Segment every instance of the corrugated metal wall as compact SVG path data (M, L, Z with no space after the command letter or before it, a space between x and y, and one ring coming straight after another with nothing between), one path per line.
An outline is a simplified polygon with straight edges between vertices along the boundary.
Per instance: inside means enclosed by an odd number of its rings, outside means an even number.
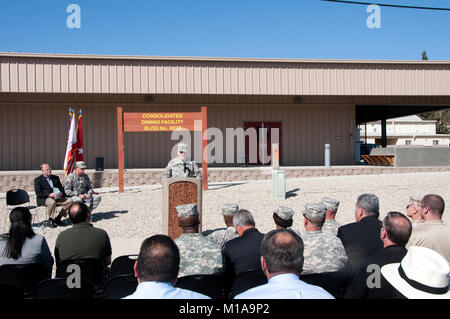
M208 127L219 127L225 135L225 128L243 127L243 121L282 121L283 157L283 165L323 165L323 148L325 143L332 144L332 165L351 163L351 134L354 129L354 107L350 105L287 105L283 104L265 105L251 104L245 105L217 104L208 107ZM48 162L56 169L62 169L65 152L69 125L67 111L69 105L61 103L16 103L12 104L2 103L0 109L1 134L0 139L0 170L37 170L42 162ZM108 104L96 103L73 105L76 109L83 108L83 121L85 158L89 167L95 167L95 157L105 157L105 168L117 168L116 104ZM170 158L171 147L178 141L170 141L170 133L124 133L125 163L127 168L139 168L164 167ZM131 105L123 104L124 112L171 111L196 112L200 111L200 105ZM335 136L341 136L342 140L336 140Z
M410 63L392 61L392 63L360 62L323 63L317 62L264 62L177 60L128 59L101 58L21 57L17 55L8 56L0 55L0 92L13 92L86 93L185 94L255 94L300 95L448 95L450 91L450 65L447 61L440 64L436 62Z

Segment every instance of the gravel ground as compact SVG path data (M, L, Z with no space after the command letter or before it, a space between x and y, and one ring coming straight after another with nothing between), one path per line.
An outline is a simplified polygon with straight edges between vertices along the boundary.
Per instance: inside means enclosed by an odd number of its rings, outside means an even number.
M405 203L410 194L420 194L435 193L441 195L447 204L444 220L448 225L450 221L449 211L450 199L450 172L426 173L393 174L326 177L315 177L296 179L288 179L286 183L287 199L283 200L272 199L272 186L271 181L263 181L224 183L215 183L209 186L209 190L203 193L203 219L202 224L203 230L218 228L224 226L220 208L224 203L237 202L240 208L246 208L253 213L257 228L262 232L267 232L274 228L271 211L279 205L291 207L295 211L293 228L303 230L303 218L301 214L306 203L319 201L325 196L336 198L341 202L337 216L337 220L342 224L354 222L354 207L357 196L363 193L374 193L380 198L380 213L383 218L388 211L395 210L405 212ZM160 186L129 187L123 194L119 194L116 189L99 189L103 200L93 214L93 224L97 227L106 230L113 241L133 239L138 243L149 236L161 232L162 214L162 190ZM70 227L70 221L64 220L65 226L53 229L45 228L44 234L52 251L57 236L61 231ZM4 194L0 194L0 209L3 221L6 216ZM4 226L2 221L0 228L0 232L6 232L8 225ZM41 218L45 215L45 209L40 208ZM35 198L30 199L35 204ZM135 252L135 246L130 254Z

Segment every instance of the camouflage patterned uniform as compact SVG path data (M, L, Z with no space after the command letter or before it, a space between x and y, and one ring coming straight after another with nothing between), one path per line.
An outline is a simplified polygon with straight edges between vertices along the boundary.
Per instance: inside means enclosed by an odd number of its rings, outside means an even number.
M322 232L322 230L314 231L305 232L302 238L304 243L304 265L302 274L318 273L339 271L343 269L347 260L347 256L344 248L339 238L331 234Z
M192 177L201 178L202 176L201 170L197 166L194 161L188 161L184 162L179 158L177 157L170 160L163 175L163 179L168 178L185 177L183 178Z
M228 241L237 237L239 237L238 233L236 231L235 227L229 227L225 229L220 229L213 232L206 236L209 239L221 245L222 250L227 241Z
M323 225L322 230L323 232L327 232L335 236L337 235L338 229L341 226L339 222L338 222L334 219L326 219Z
M81 174L79 177L75 172L70 174L66 178L64 185L64 190L68 197L72 198L73 203L80 203L84 201L77 195L82 194L92 194L92 199L90 203L90 210L96 209L101 200L101 196L92 193L95 191L92 188L91 183L89 177L85 174Z
M220 273L223 269L223 265L221 249L220 245L208 239L201 234L195 233L182 234L178 239L175 240L180 252L180 266L179 277L200 274L215 274Z

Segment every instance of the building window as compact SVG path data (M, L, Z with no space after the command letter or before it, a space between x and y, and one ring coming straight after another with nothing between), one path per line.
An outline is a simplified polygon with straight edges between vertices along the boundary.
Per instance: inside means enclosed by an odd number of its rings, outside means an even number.
M374 127L373 130L373 132L376 132L376 127Z
M411 140L406 140L405 143L405 145L411 145Z
M439 140L433 140L433 145L439 145Z

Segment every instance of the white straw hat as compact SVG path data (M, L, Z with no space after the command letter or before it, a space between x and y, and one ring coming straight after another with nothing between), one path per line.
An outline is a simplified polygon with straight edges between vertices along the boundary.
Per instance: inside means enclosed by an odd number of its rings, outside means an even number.
M450 267L445 258L433 250L424 247L413 246L409 248L407 253L400 263L389 264L382 267L381 272L388 282L402 294L409 299L450 299L449 282Z

